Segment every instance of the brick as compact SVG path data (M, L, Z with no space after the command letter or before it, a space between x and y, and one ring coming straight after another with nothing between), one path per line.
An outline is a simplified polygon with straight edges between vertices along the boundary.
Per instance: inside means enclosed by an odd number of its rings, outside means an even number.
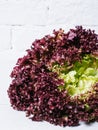
M9 1L0 2L0 24L15 25L31 25L29 24L34 25L45 25L47 21L47 0L46 1L44 0L33 0L35 1L29 0L30 1L22 0L15 0L17 1L7 0Z
M68 24L75 25L98 25L98 1L96 0L91 1L87 0L83 1L84 0L77 0L79 1L73 0L65 0L59 1L61 0L56 0L52 1L52 0L51 1L49 5L49 19L48 24L61 24L70 25Z
M0 26L0 51L6 50L11 48L10 38L10 34L11 32L10 27L6 26Z

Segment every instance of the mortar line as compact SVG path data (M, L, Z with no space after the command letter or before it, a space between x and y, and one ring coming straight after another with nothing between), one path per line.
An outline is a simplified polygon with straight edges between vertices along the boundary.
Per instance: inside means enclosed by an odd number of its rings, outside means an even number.
M12 27L11 25L10 32L10 48L12 51L13 47L12 38Z

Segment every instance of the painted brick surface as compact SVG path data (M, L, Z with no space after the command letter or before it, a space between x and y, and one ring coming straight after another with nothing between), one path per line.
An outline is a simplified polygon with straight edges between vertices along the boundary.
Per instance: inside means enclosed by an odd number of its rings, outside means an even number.
M11 1L9 0L5 2L1 2L0 5L0 24L15 25L24 25L28 24L31 25L29 24L34 25L45 25L47 20L47 13L46 6L47 2L43 0L37 0L27 1L29 0Z
M5 25L1 26L0 27L0 51L3 51L11 48L11 40L10 33L11 35L11 30L9 26L3 26Z
M98 25L98 1L96 0L83 0L85 1L81 0L61 0L63 1L57 0L51 0L50 4L49 19L49 24L65 24L82 25Z
M0 0L0 51L4 51L8 49L15 49L19 51L25 50L26 48L30 47L31 43L35 40L33 39L39 38L45 35L46 34L51 33L53 29L63 28L66 30L65 31L77 25L82 25L86 28L89 28L97 30L98 26L98 0L84 0L86 1L80 0Z

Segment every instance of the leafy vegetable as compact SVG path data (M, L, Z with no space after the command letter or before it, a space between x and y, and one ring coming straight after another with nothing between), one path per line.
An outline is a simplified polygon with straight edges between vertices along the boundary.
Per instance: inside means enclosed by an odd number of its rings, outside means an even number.
M52 71L55 72L57 72L59 76L59 78L63 79L65 84L63 85L65 86L59 86L59 89L62 90L67 90L70 96L75 97L73 96L78 96L83 93L83 94L89 91L91 91L93 85L94 87L94 83L95 85L97 81L98 83L98 70L97 65L98 59L95 58L90 55L85 55L81 61L82 62L78 62L78 61L74 63L73 67L69 71L65 65L61 66L59 65L55 65L52 67ZM63 68L63 72L61 69L59 68ZM66 72L67 69L67 74Z
M54 30L52 36L48 35L39 40L35 40L32 45L31 48L27 50L27 54L22 58L19 58L11 74L12 81L10 85L8 90L8 94L10 99L11 105L14 109L24 111L26 112L26 116L30 117L34 121L42 121L44 120L56 125L65 126L75 126L79 125L79 122L82 121L89 123L93 121L98 121L98 35L94 31L83 29L82 26L78 26L74 29L70 29L70 31L66 33L61 29L57 31Z

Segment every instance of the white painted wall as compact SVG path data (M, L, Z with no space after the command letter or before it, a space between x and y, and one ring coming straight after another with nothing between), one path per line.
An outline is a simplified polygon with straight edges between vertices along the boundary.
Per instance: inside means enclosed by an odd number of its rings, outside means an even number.
M57 29L61 27L65 29L65 30L75 26L78 25L82 25L88 28L95 29L97 33L98 31L98 0L0 0L0 51L4 51L10 49L14 49L19 51L27 49L31 44L35 38L39 38L43 36L48 33L52 32L53 28Z

